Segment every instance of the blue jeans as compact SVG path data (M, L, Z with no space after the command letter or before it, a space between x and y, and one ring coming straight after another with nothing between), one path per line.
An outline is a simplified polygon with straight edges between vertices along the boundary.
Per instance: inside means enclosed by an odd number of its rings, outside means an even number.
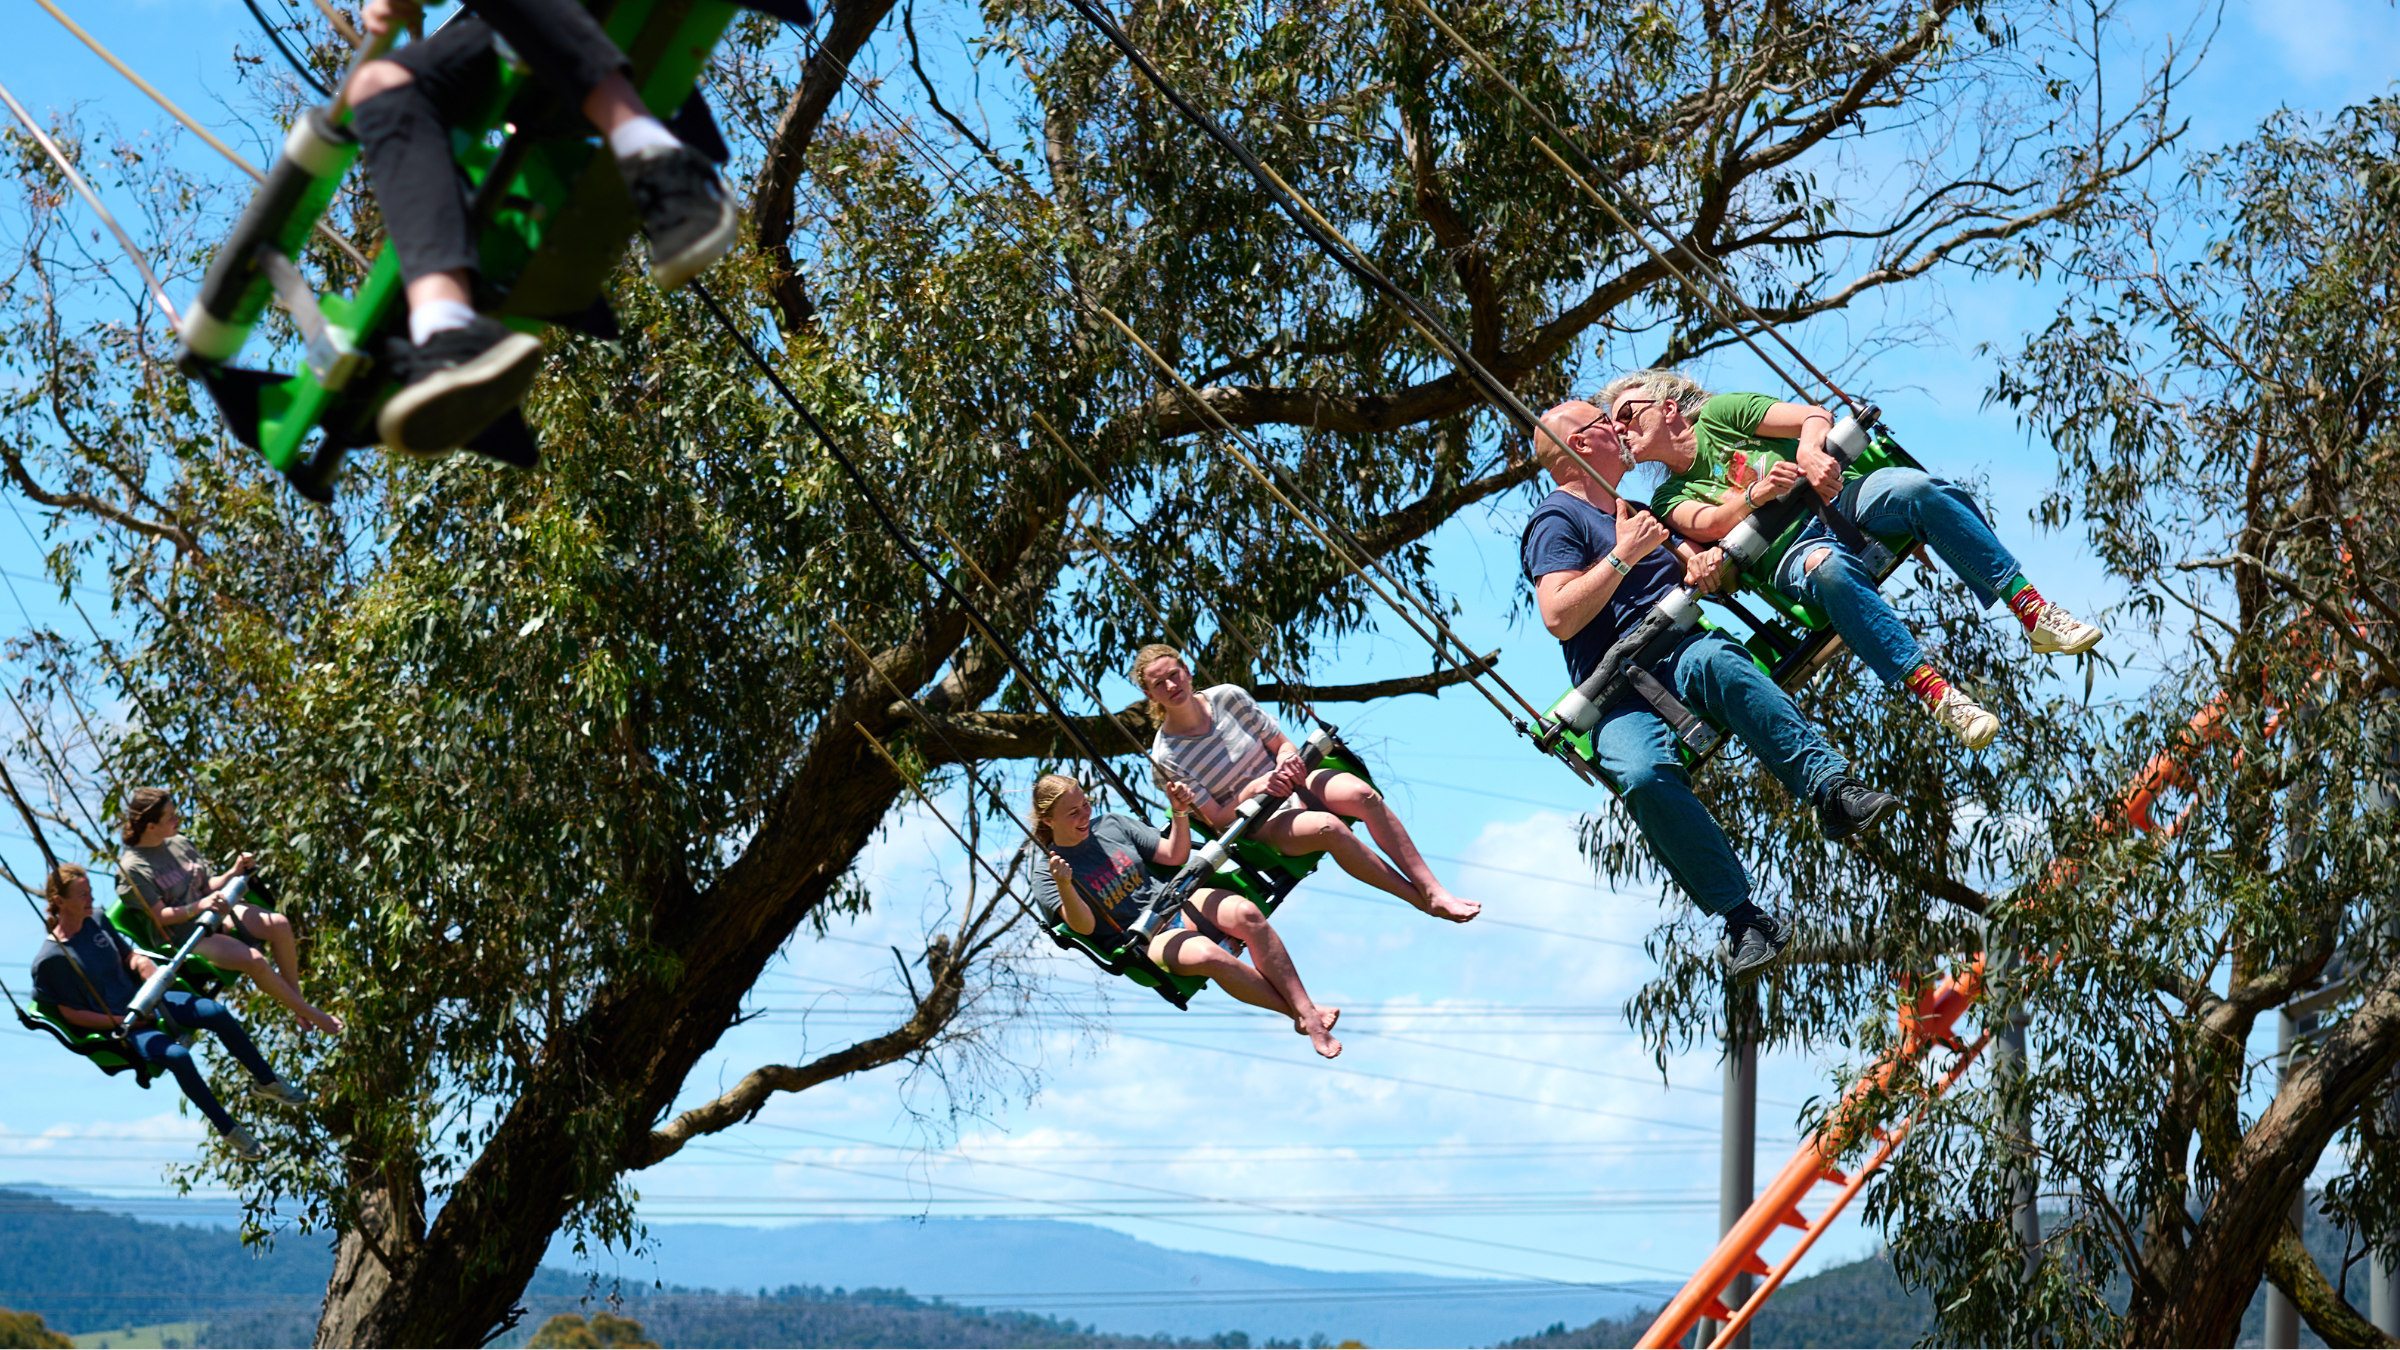
M1619 794L1658 861L1705 912L1721 916L1750 898L1750 880L1720 826L1694 795L1671 728L1638 694L1629 693L1606 708L1593 738L1602 773ZM1813 802L1827 783L1848 767L1783 692L1739 646L1720 634L1705 632L1692 635L1651 669L1685 704L1739 738L1798 800Z
M1999 542L1968 493L1956 485L1910 468L1885 468L1849 483L1832 506L1870 536L1905 536L1930 546L1988 607L2020 570L2018 562ZM1871 572L1817 519L1810 519L1776 569L1773 583L1786 594L1822 608L1845 643L1861 656L1887 687L1897 687L1924 659L1919 643L1876 591ZM1822 548L1831 552L1814 570L1807 568L1807 558Z
M204 1030L214 1033L238 1062L258 1081L267 1082L277 1076L230 1011L215 1001L180 992L166 993L161 1010L178 1028ZM184 1093L222 1133L233 1128L235 1123L214 1095L186 1046L155 1027L131 1033L130 1046L150 1065L167 1069L175 1078Z

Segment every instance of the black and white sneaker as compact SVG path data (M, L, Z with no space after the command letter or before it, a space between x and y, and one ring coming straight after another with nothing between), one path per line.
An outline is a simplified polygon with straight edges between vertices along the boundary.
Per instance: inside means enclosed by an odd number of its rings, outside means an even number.
M662 287L677 287L704 271L734 245L739 233L739 215L715 167L701 153L684 146L655 146L637 152L619 164L652 250L651 276Z
M1844 773L1830 780L1821 792L1817 807L1823 836L1828 841L1837 842L1876 825L1900 806L1898 797L1870 788Z
M1791 927L1772 913L1749 902L1725 915L1726 936L1720 951L1729 980L1742 978L1774 961L1790 941Z
M467 325L433 334L423 345L394 341L387 363L404 383L378 413L377 429L383 445L389 450L422 457L451 453L521 401L538 372L544 352L541 341L481 315Z

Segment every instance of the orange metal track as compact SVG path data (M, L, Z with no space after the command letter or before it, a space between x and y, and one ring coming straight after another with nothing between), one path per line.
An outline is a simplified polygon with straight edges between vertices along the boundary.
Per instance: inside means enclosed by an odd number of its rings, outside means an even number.
M1675 1299L1671 1300L1636 1345L1660 1350L1681 1344L1703 1318L1721 1325L1710 1350L1726 1348L1757 1313L1810 1248L1937 1100L1962 1077L1989 1040L1988 1030L1969 1044L1958 1041L1957 1023L1983 993L1984 957L1978 954L1966 968L1900 1009L1901 1042L1849 1089L1820 1127L1757 1197ZM2194 716L2176 743L2153 758L2120 798L2114 826L2171 834L2182 819L2159 823L2153 813L2162 792L2190 786L2184 759L2202 743L2226 737L2222 695ZM1958 1052L1951 1068L1923 1088L1917 1107L1894 1127L1877 1124L1902 1073L1939 1046ZM1721 1295L1739 1274L1763 1276L1758 1288L1739 1309L1727 1309ZM1797 1243L1771 1266L1762 1255L1765 1243L1786 1226L1801 1230ZM1840 1172L1837 1161L1865 1133L1879 1142L1853 1174ZM1800 1205L1822 1183L1836 1190L1813 1220ZM2053 864L2052 883L2072 877L2072 863Z

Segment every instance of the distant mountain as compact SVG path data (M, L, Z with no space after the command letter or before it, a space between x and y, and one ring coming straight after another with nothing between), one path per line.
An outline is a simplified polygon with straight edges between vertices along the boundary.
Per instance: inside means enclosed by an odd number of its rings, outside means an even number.
M765 1291L796 1284L828 1288L904 1288L913 1295L969 1305L1030 1310L1126 1335L1204 1339L1235 1328L1258 1340L1357 1339L1374 1346L1482 1346L1552 1320L1574 1325L1627 1312L1674 1292L1656 1280L1600 1287L1446 1278L1387 1272L1333 1272L1163 1248L1092 1224L1039 1220L938 1219L808 1223L769 1228L692 1224L653 1227L653 1253L602 1267L629 1286L660 1283L735 1292ZM565 1265L572 1258L554 1246L552 1263Z
M1655 1282L1607 1289L1501 1281L1452 1280L1385 1272L1329 1272L1165 1249L1090 1225L1035 1221L940 1220L802 1224L776 1228L665 1224L651 1230L651 1253L603 1268L599 1296L617 1295L664 1345L877 1345L1299 1344L1357 1339L1378 1346L1489 1344L1529 1325L1589 1322L1664 1296ZM167 1225L153 1219L189 1216L228 1225L239 1215L221 1204L110 1200L53 1187L0 1189L0 1305L35 1310L69 1334L194 1319L209 1322L208 1343L223 1345L305 1345L332 1261L322 1237L287 1239L262 1254L243 1249L229 1226ZM546 1265L528 1291L521 1337L555 1312L581 1311L592 1287L585 1277Z

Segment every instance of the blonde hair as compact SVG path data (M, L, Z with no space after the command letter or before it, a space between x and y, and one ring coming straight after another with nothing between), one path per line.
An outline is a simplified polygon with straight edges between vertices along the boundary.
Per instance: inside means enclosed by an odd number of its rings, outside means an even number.
M45 883L44 894L47 905L46 920L54 927L59 919L59 905L66 897L73 882L88 877L87 868L73 862L60 862L49 874Z
M1032 789L1032 831L1042 844L1049 846L1055 843L1051 828L1045 818L1061 797L1070 789L1080 790L1081 785L1075 778L1061 773L1046 773L1037 779Z
M1609 410L1624 393L1637 388L1656 398L1674 402L1689 417L1696 415L1699 409L1712 395L1700 384L1679 372L1661 368L1647 368L1623 374L1607 383L1595 402L1602 410Z
M1189 672L1191 663L1178 648L1168 644L1155 642L1142 647L1135 655L1129 667L1129 677L1148 703L1152 714L1155 718L1160 712L1158 705L1148 698L1148 687L1143 672L1156 661L1163 658L1173 658Z

